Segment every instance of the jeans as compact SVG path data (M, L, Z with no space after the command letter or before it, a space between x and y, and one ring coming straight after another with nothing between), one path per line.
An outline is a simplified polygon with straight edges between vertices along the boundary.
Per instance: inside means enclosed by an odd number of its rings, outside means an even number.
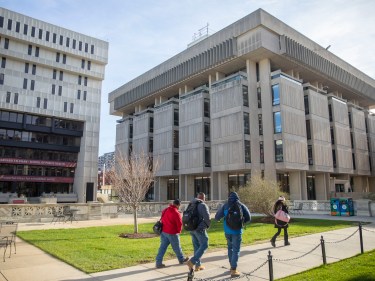
M287 227L283 227L285 228L278 228L278 229L277 233L273 236L271 240L274 242L275 242L277 237L280 235L281 231L281 229L284 229L284 243L287 244L288 242L288 231Z
M163 260L164 255L169 245L170 243L172 247L172 248L176 255L176 256L181 264L184 260L184 256L180 245L180 238L179 234L170 234L163 232L162 232L160 236L160 245L157 256L156 257L156 265L161 265Z
M191 262L197 266L201 266L201 260L200 260L202 256L208 247L208 236L206 230L200 231L195 230L190 232L194 249L194 255L190 260Z
M236 269L240 253L240 249L242 238L242 234L225 234L226 240L227 240L228 256L231 269Z

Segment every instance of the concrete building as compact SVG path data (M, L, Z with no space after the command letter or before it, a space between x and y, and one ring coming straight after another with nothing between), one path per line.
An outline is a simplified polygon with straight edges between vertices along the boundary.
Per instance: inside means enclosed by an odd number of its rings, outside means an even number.
M99 171L103 171L104 169L108 170L112 168L114 164L114 159L115 153L113 152L108 152L110 153L106 153L101 156L98 157L98 169Z
M374 171L375 149L375 117L367 110L375 104L375 81L357 69L263 10L259 9L216 33L194 44L190 44L188 48L110 93L109 98L111 114L119 116L116 137L116 152L135 153L141 150L150 152L161 164L154 190L156 202L177 197L189 201L197 191L204 191L210 199L225 199L229 188L244 185L254 173L259 173L265 177L279 181L285 191L289 191L291 199L316 200L328 199L335 192L364 192L375 191Z
M77 202L84 202L96 199L97 173L101 97L101 88L108 57L108 42L91 37L8 10L0 8L0 54L1 58L0 81L0 193L23 194L28 197L37 197L47 193L75 193Z

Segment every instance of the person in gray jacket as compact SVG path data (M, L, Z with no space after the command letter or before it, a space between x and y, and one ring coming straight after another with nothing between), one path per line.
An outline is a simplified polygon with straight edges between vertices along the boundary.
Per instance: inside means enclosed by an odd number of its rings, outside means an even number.
M195 203L199 202L199 204L197 205L199 217L202 218L196 230L190 232L192 239L193 246L194 250L194 256L190 258L190 260L186 263L190 271L195 267L194 271L199 271L205 269L205 267L201 265L201 258L204 253L208 247L208 240L209 242L207 231L210 225L210 215L208 206L204 203L205 199L205 194L201 191L197 196L197 198L192 199L191 203Z

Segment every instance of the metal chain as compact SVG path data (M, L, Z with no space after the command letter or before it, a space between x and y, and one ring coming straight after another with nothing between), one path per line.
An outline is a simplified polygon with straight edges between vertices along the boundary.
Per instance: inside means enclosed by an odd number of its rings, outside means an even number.
M375 234L375 231L374 230L370 230L362 227L362 231L363 230L370 232L374 232Z
M277 259L273 258L274 261L278 261L281 262L295 260L303 257L311 253L315 250L321 245L319 243L318 245L313 248L313 249L308 252L303 254L303 255L293 258L285 259Z
M350 238L360 230L358 228L355 232L354 230L354 233L349 236L348 237L338 241L333 241L329 242L325 241L325 244L333 244L342 242L348 240Z

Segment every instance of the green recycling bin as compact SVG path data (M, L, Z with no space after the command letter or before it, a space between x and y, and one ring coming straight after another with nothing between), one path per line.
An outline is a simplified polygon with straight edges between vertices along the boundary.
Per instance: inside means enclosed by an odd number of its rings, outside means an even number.
M354 216L354 206L352 198L341 198L339 199L340 207L340 215L343 216Z
M332 198L330 199L331 211L331 216L340 216L340 200L337 198Z

